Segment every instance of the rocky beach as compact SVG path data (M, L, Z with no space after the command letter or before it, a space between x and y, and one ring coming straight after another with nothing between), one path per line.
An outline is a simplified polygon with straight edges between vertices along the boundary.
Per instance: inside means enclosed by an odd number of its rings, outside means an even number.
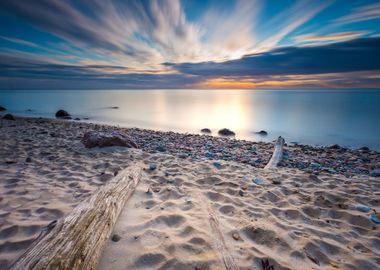
M305 145L285 144L284 158L278 169L269 172L262 170L269 160L273 152L273 144L240 140L229 137L156 131L96 124L72 120L32 118L0 119L0 269L7 269L14 260L22 254L44 227L52 221L61 218L99 187L105 184L122 169L132 162L141 161L146 167L142 183L127 205L116 226L114 233L120 236L120 241L110 240L99 265L99 269L143 269L218 269L220 262L208 225L203 223L205 213L203 207L205 200L217 214L227 245L240 269L261 269L265 260L275 269L380 269L380 237L375 212L380 210L380 153L367 148L349 149L334 145L327 147L316 147ZM123 147L86 148L82 142L85 133L94 132L116 132L127 135L138 149ZM123 254L128 254L129 260L123 259Z

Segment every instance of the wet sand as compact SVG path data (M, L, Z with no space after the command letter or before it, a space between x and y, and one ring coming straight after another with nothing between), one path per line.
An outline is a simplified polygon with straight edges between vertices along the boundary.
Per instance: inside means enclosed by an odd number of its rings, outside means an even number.
M313 170L293 168L287 165L274 171L263 171L260 166L269 160L273 145L255 142L255 154L263 161L252 164L238 160L222 160L234 150L243 152L248 156L253 143L206 136L156 132L133 129L123 129L71 121L20 118L15 121L0 120L0 269L7 269L11 262L21 255L39 233L41 229L53 220L61 218L96 189L109 181L116 172L136 161L142 161L146 166L140 185L124 209L113 231L122 238L117 242L109 240L98 269L224 269L218 238L224 239L226 250L240 269L261 269L261 259L268 259L275 269L380 269L380 241L379 226L370 221L369 214L358 211L355 207L359 202L380 211L380 178L366 175L375 166L378 153L366 150L357 151L343 150L348 160L356 160L365 155L369 157L367 173L344 175L337 172L332 174L327 170ZM86 149L80 141L85 131L94 129L117 129L129 133L143 150L118 147ZM196 145L192 147L190 139L198 143L216 140L226 150L219 159L219 152L213 157L208 156ZM221 234L217 235L209 220L210 208L218 220ZM184 146L175 152L170 144L176 142L175 136L182 136ZM291 159L307 160L311 153L291 155ZM166 147L162 154L153 141L146 134ZM300 151L300 146L286 146L288 153ZM310 148L309 152L319 151L326 156L326 151ZM331 148L332 155L342 150Z

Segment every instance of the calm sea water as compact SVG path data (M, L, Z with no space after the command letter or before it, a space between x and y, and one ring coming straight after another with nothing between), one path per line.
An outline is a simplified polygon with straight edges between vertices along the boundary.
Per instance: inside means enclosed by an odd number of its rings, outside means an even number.
M374 90L146 90L42 91L13 91L0 91L0 104L16 115L54 117L54 113L61 108L65 109L75 117L89 117L91 122L112 124L128 127L146 128L167 131L198 133L201 128L209 127L216 134L218 129L226 127L236 132L237 138L258 141L270 141L281 135L289 142L294 142L318 145L338 144L352 148L367 146L373 149L380 150L380 90ZM260 136L254 133L263 129L268 132L268 136ZM112 106L118 106L120 109L111 109Z

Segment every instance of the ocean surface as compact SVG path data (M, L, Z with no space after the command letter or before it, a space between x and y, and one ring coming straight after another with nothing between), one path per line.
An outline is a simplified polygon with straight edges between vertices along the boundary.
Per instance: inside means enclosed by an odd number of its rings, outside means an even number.
M65 109L74 117L84 118L89 117L86 121L110 124L126 127L135 127L167 131L198 133L203 128L210 128L215 135L220 128L228 128L237 133L236 138L257 141L272 141L280 135L284 137L286 141L320 146L334 144L352 148L367 146L375 150L380 150L380 90L356 90L126 90L34 91L20 91L14 90L0 91L0 105L6 107L11 114L29 116L54 117L55 112L59 109ZM255 133L261 130L268 131L268 136L261 136ZM112 109L115 105L119 109Z

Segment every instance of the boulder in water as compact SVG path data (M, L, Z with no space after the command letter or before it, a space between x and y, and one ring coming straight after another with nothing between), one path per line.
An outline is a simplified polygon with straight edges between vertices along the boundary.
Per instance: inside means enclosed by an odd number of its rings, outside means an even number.
M0 111L6 111L6 108L1 106L0 107Z
M260 135L264 136L268 135L267 131L263 130L262 130L258 132L255 132Z
M71 119L71 118L70 114L66 111L61 109L62 110L58 110L55 115L57 119L58 118L67 119Z
M9 120L15 120L14 116L11 114L7 114L3 116L2 119Z
M137 144L129 137L119 132L114 131L110 132L89 131L85 133L83 139L82 137L82 142L87 148L98 147L120 146L124 147L133 148L138 148Z
M234 136L235 134L234 132L226 128L224 128L218 131L219 136L220 135L225 136Z
M213 132L208 128L203 128L202 130L201 128L201 133L210 134Z

